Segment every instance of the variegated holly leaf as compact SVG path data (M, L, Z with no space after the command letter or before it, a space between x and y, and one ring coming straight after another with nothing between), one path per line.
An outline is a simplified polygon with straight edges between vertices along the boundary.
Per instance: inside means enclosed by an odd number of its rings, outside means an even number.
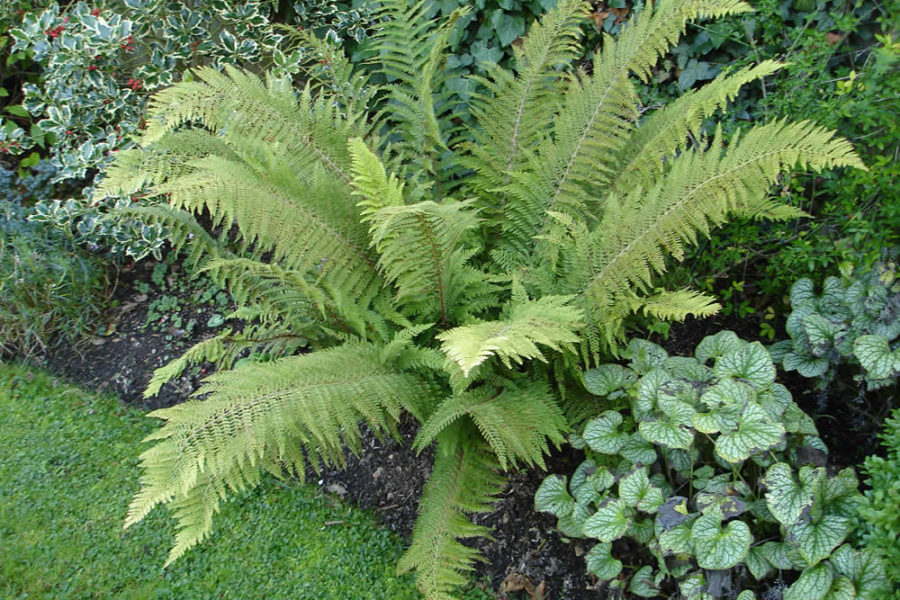
M854 343L854 354L860 362L869 378L876 379L884 379L893 377L900 373L900 349L892 352L887 340L883 337L875 335L864 335L857 338Z
M726 526L722 528L722 514L716 508L699 517L694 523L692 529L692 535L698 564L701 568L711 570L729 569L743 561L749 550L753 537L747 525L742 521L730 521Z
M664 349L658 345L643 339L635 338L630 341L626 349L622 352L622 356L630 361L628 366L640 375L644 375L657 368L662 367L668 355Z
M748 344L739 350L724 355L717 359L714 368L714 373L721 378L733 377L745 380L759 389L767 387L773 383L775 378L775 367L770 356L764 347L758 341Z
M598 417L590 420L586 425L583 437L588 446L594 451L605 454L617 454L628 440L631 434L618 430L623 421L622 415L618 411L609 410L604 412Z
M647 466L635 470L622 478L619 483L619 497L628 505L646 513L654 513L664 502L662 491L650 483Z
M650 443L638 432L635 432L620 450L619 454L633 464L640 464L649 465L654 463L657 459L657 454Z
M700 363L705 364L710 359L717 359L727 354L731 354L740 350L748 343L742 340L732 331L728 330L724 330L710 336L705 337L696 347L694 355Z
M630 581L628 591L635 595L646 598L656 597L659 593L660 589L654 579L653 570L650 566L643 566L633 575Z
M613 499L600 506L597 511L586 520L583 527L583 531L585 536L597 539L603 542L611 542L622 537L629 525L632 512L622 500Z
M813 503L813 491L808 487L804 486L796 479L790 466L785 463L777 463L768 469L761 483L766 487L766 503L771 513L782 525L789 526L798 521L803 514L808 513Z
M725 460L731 463L736 463L744 461L752 455L763 452L779 444L785 434L785 429L781 423L771 421L764 409L755 403L749 403L742 414L737 430L719 435L715 443L716 453Z
M832 568L827 564L821 564L804 570L799 577L783 594L783 600L823 600L830 589L833 579L833 575Z
M632 370L616 364L604 364L584 372L584 380L585 388L592 394L605 397L630 386L636 381L637 377L636 373Z
M619 575L622 570L622 562L612 557L611 552L612 545L609 543L602 543L595 544L585 556L588 571L597 577L602 580L609 580Z
M547 512L552 514L559 518L571 514L575 502L566 489L566 477L559 475L549 475L543 481L535 493L535 510L541 512Z

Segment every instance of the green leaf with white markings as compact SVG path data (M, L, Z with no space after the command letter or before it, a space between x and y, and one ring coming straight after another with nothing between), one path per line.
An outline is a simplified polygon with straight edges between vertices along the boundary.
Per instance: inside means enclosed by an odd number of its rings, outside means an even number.
M571 497L566 488L566 477L558 475L550 475L544 479L535 494L535 510L542 512L547 512L559 517L565 516L571 513L574 506L574 499Z
M763 452L775 446L781 442L785 434L785 429L782 424L771 420L765 410L756 403L749 403L745 409L737 429L731 432L720 435L716 440L715 445L716 453L725 460L732 463L742 462L754 454Z
M758 388L764 388L773 383L775 378L775 367L769 354L763 346L757 342L748 344L739 350L724 355L717 359L714 368L714 373L721 378L733 377L745 380Z
M785 463L776 463L767 470L762 482L767 489L765 496L767 505L771 513L782 525L789 526L798 521L800 517L812 507L813 501L813 495L812 490L797 481L790 466Z
M749 550L753 537L746 523L742 521L730 521L723 529L721 512L715 509L701 516L693 523L692 534L698 564L702 569L715 570L730 569L744 560Z
M605 542L611 542L622 537L629 525L631 511L623 501L615 499L607 502L598 509L596 513L591 516L585 521L583 529L584 535Z
M584 430L583 439L592 450L605 454L617 454L630 437L629 433L620 431L619 427L623 422L623 416L617 411L604 411L600 416L589 421Z
M614 392L630 386L636 381L637 377L636 373L630 369L621 366L616 364L605 364L589 370L584 373L584 378L585 388L592 394L599 396L607 396Z
M619 497L629 506L646 513L654 513L664 502L662 491L650 483L647 467L642 467L623 477L619 483Z
M883 336L873 335L864 335L857 338L854 343L854 354L867 372L867 376L873 379L886 379L900 374L900 349L892 352L887 340Z
M602 542L594 545L585 557L588 571L597 577L602 580L609 580L619 575L623 567L622 562L612 557L611 552L612 544Z
M731 354L737 352L748 343L739 338L733 331L725 330L706 337L697 345L695 352L696 359L701 363L705 363L710 359L715 360L727 354Z
M821 564L803 571L797 581L792 584L783 594L783 600L823 600L830 589L833 578L832 568L826 564Z

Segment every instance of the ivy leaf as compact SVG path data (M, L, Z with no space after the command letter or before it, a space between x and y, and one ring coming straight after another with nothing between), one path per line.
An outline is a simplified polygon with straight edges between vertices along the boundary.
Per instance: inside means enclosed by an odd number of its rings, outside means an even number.
M699 362L704 364L710 359L715 360L724 355L733 353L738 351L748 343L738 337L735 332L728 330L724 330L710 336L705 337L697 346L694 355Z
M661 490L650 484L647 467L642 467L623 477L619 483L619 497L629 506L646 513L654 513L663 504L664 500Z
M500 42L501 46L508 46L525 32L525 22L523 17L519 15L507 14L502 9L498 9L492 12L490 20Z
M860 363L866 371L867 376L873 379L885 379L895 376L900 370L900 351L891 352L888 342L884 337L873 335L864 335L857 338L854 343L854 353Z
M620 561L612 557L611 552L612 545L609 543L602 543L595 544L585 556L588 571L602 580L609 580L615 578L622 570L623 565Z
M802 514L809 511L813 503L813 492L808 488L803 486L794 479L791 467L785 463L777 463L768 469L762 482L767 489L765 496L767 505L771 513L782 525L789 526L798 521Z
M823 600L825 596L828 592L833 579L833 575L831 567L826 564L821 564L803 571L797 581L792 584L783 594L783 600Z
M622 424L624 418L616 411L609 410L604 412L598 417L589 421L585 429L583 437L588 446L594 451L605 454L617 454L629 439L630 434L619 431L618 426Z
M616 499L609 501L600 507L597 512L585 521L583 528L584 535L605 542L611 542L622 537L630 523L630 519L626 512L628 507L620 500Z
M535 510L542 512L547 512L552 514L559 518L571 514L574 504L574 500L569 494L566 488L566 477L559 475L550 475L544 479L535 494Z
M721 356L715 363L714 372L719 378L733 377L744 379L759 389L767 387L774 382L776 372L771 357L763 346L758 342L753 342L734 352Z
M599 396L607 396L616 391L627 387L633 384L636 380L636 373L630 369L621 366L616 364L604 364L584 372L584 382L586 390L592 394Z
M629 584L629 592L638 596L648 598L656 597L659 593L659 586L654 582L653 575L653 569L649 566L643 566L633 575Z
M716 440L715 445L716 453L725 460L731 463L736 463L744 461L751 455L765 451L779 444L785 434L785 428L779 423L774 423L769 420L766 412L757 403L750 403L744 411L737 429L735 431L720 435Z
M715 509L701 516L693 523L692 532L698 565L703 569L712 570L730 569L744 560L748 552L753 539L752 535L747 524L742 521L731 521L722 529L722 513Z

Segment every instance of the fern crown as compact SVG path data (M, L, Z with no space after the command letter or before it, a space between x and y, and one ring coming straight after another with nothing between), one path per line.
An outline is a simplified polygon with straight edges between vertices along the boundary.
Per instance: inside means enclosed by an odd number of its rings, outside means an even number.
M744 85L777 71L775 62L729 73L642 118L633 78L646 80L654 63L681 36L688 20L745 12L751 7L737 0L660 0L636 14L617 39L607 38L585 74L572 68L588 6L577 0L562 0L524 37L512 71L486 64L486 76L463 79L444 64L444 50L461 11L442 23L431 20L427 1L382 0L372 63L357 71L334 47L300 33L309 61L307 85L297 92L289 82L236 70L196 69L193 78L154 95L140 149L121 153L103 185L109 194L147 190L168 196L169 203L129 211L169 227L174 244L232 293L248 326L202 342L154 375L148 395L191 364L214 359L224 369L206 380L196 399L152 414L165 422L142 457L142 488L131 505L127 525L137 522L159 503L171 507L180 526L169 562L206 537L222 497L258 483L262 469L279 476L342 463L344 446L357 450L363 421L378 435L391 435L404 412L421 422L416 448L437 444L434 470L425 490L412 543L399 567L415 570L427 598L450 598L479 555L459 540L487 534L466 515L487 510L503 486L503 469L538 464L569 428L590 410L580 384L580 369L609 356L624 339L626 319L637 313L672 320L716 311L714 299L690 290L659 291L653 281L691 243L735 214L784 219L799 213L767 199L770 185L789 168L863 167L847 142L809 122L772 121L730 136L702 129ZM460 80L479 91L470 102L472 121L461 126ZM227 370L245 352L265 361ZM210 217L216 236L196 221L200 214Z

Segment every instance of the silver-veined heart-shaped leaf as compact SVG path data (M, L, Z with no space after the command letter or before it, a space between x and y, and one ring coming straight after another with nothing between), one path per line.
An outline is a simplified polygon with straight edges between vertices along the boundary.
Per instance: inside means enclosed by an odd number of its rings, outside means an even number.
M655 369L645 375L639 380L637 390L637 397L633 404L634 420L641 420L649 415L653 414L657 407L657 401L662 387L673 379L671 375L663 369Z
M767 470L762 482L767 489L765 496L767 505L771 513L782 525L789 526L797 522L804 513L809 511L813 503L813 495L812 490L795 480L791 467L785 463L776 463Z
M795 402L791 401L789 405L785 410L782 420L786 430L791 433L795 433L818 436L818 432L813 421Z
M650 483L647 466L635 470L622 478L619 483L619 496L626 504L643 512L654 514L664 500L661 490Z
M589 458L581 462L573 473L571 477L569 488L572 494L577 496L580 488L586 482L587 478L597 470L597 466L594 460Z
M602 543L595 544L585 556L588 571L597 577L602 580L609 580L619 575L622 570L622 562L612 557L611 552L612 544L600 542Z
M789 352L784 356L783 363L784 370L790 371L795 370L803 377L812 378L820 377L827 372L829 364L828 359L823 357L817 357L810 354L793 352Z
M779 444L785 434L785 430L782 424L770 421L766 412L757 403L749 403L745 409L737 429L731 432L720 435L716 440L715 445L716 453L729 463L736 463L744 461L752 455L763 452Z
M657 455L651 444L638 432L635 432L621 449L619 454L633 464L640 464L649 465L653 463L657 460Z
M609 410L604 412L598 417L590 420L586 425L583 437L588 446L594 451L605 454L617 454L628 440L631 434L618 430L623 421L622 415L618 411Z
M700 363L696 358L692 357L673 356L665 360L664 368L677 378L695 382L707 383L713 381L715 377L711 368Z
M559 475L549 475L542 482L535 494L535 510L542 512L547 512L559 517L571 514L574 504L574 499L571 497L566 488L566 477Z
M648 421L642 421L639 425L639 431L644 438L651 442L673 448L688 449L693 439L693 435L689 428L683 424L671 419Z
M790 300L792 307L795 311L800 307L814 305L816 297L812 280L804 277L796 281L792 286L790 292Z
M737 596L736 600L756 600L756 595L752 591L748 590L743 590Z
M745 563L751 574L757 581L763 580L773 571L773 567L766 559L757 545L750 548L746 558Z
M733 353L738 351L745 346L747 342L739 338L734 331L725 330L706 337L697 345L694 355L699 362L704 364L710 359L716 359L727 354Z
M584 535L605 542L611 542L623 536L630 523L630 511L623 501L616 499L607 502L585 521L583 528Z
M884 565L872 550L864 549L857 551L851 548L849 544L844 544L833 552L829 560L836 573L847 577L852 583L860 600L873 600L887 597L887 592L889 588L889 581L886 574Z
M702 515L693 523L692 534L698 564L701 568L711 570L729 569L743 561L749 550L753 537L748 526L742 521L730 521L723 529L722 524L722 513L714 509Z
M630 360L629 366L640 375L644 375L654 369L662 367L668 355L664 349L658 345L643 339L635 338L630 341L627 347L622 353L623 357Z
M649 566L644 566L635 572L630 581L628 591L635 595L646 598L650 598L658 596L660 590L653 577L653 569Z
M827 564L821 564L804 570L799 577L783 594L783 600L823 600L830 589L833 579L833 575L832 568Z
M790 391L782 384L775 383L770 388L762 390L757 394L756 400L766 411L771 419L775 420L779 420L792 401L792 397Z
M753 342L736 351L724 355L717 359L714 368L714 373L721 378L733 377L742 379L752 384L758 389L767 387L774 382L776 372L771 357L763 346L757 342Z
M588 370L584 373L584 380L585 388L592 394L599 396L607 396L614 392L625 388L633 384L637 378L636 373L632 370L619 365L610 363L601 365L596 368Z
M657 536L661 551L665 553L680 554L693 554L693 540L692 542L691 524L683 523L668 530L660 532Z
M835 338L843 329L843 324L830 321L820 314L816 313L807 314L803 319L803 326L813 350L813 354L817 356L822 356L834 343Z
M857 338L854 343L854 353L860 363L866 371L867 376L873 379L884 379L892 377L900 372L900 350L892 352L887 340L881 336L871 335L864 335Z
M779 542L769 541L759 546L759 554L765 558L774 568L781 570L788 570L793 569L796 565L792 561L789 555L788 550L784 542Z
M831 555L832 550L843 542L850 531L850 518L838 516L831 514L825 514L815 522L797 522L790 526L787 531L788 539L795 543L798 551L804 560L811 566L817 564Z

